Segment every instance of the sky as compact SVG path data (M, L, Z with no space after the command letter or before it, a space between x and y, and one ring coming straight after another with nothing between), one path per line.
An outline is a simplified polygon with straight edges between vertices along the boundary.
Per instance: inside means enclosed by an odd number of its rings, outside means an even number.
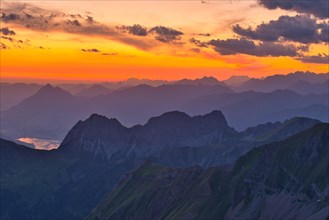
M1 27L0 31L1 63L1 81L71 80L76 81L115 81L130 78L142 78L172 80L210 76L220 79L226 79L234 75L245 75L258 78L276 74L286 74L297 71L310 71L318 73L328 72L328 41L329 36L328 1L312 0L292 0L288 1L266 0L214 1L210 0L196 1L191 0L187 1L110 1L65 1L1 1Z

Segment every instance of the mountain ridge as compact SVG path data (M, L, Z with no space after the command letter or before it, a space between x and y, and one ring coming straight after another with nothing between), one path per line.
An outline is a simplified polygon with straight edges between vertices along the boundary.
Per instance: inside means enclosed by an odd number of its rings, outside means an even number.
M329 208L329 180L328 176L329 168L328 164L329 150L328 140L329 134L329 123L319 123L308 129L281 141L255 148L239 158L232 169L224 169L220 167L205 169L196 167L192 168L173 169L148 163L144 164L130 175L124 178L112 193L108 194L103 200L89 215L85 220L106 219L124 219L134 214L135 218L146 219L168 218L211 219L266 219L270 218L281 219L289 218L302 219L309 218L326 219Z

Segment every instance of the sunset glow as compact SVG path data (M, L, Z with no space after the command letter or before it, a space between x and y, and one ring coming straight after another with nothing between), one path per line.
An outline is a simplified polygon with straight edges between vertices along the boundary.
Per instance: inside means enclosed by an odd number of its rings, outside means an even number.
M46 80L83 80L94 81L121 80L133 77L138 78L160 79L173 80L183 78L196 78L206 75L215 77L219 79L225 79L233 75L247 75L253 77L262 77L275 74L285 74L296 71L310 71L320 73L328 71L328 64L321 62L304 62L299 56L327 56L328 46L326 42L304 43L280 40L279 44L297 47L309 47L303 50L297 50L298 55L257 55L238 52L230 54L219 53L209 42L215 40L240 39L232 29L236 25L245 28L250 27L254 29L263 22L267 23L271 20L276 20L282 15L296 16L297 12L278 10L269 10L258 5L256 1L211 1L203 3L198 1L179 2L167 1L156 2L142 1L133 2L103 1L95 3L74 1L48 2L23 1L17 2L1 1L2 16L1 27L12 30L14 34L1 32L1 79L9 81L15 79L27 80L31 79ZM134 24L149 31L144 34L134 32L131 28ZM158 32L151 27L166 27L167 33ZM10 13L17 15L18 19L8 19ZM316 23L326 23L329 19L322 19ZM255 40L256 45L263 42ZM238 12L244 10L243 14Z

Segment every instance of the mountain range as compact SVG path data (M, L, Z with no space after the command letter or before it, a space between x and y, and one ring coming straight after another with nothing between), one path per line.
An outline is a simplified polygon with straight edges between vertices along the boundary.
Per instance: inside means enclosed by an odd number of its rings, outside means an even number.
M1 219L81 219L88 215L95 206L109 193L116 187L119 181L128 176L146 161L162 166L181 169L196 166L201 166L203 170L211 167L231 164L242 155L254 148L265 144L283 140L313 126L319 125L319 121L305 118L294 118L283 122L269 123L250 128L242 132L238 132L229 127L223 114L219 111L214 111L202 116L190 116L181 112L174 111L163 114L157 117L150 118L144 126L138 125L129 128L124 126L116 119L110 119L100 115L94 114L84 121L80 121L70 130L57 150L45 151L32 149L1 139L0 156L1 168L1 177L0 188L3 201L1 205ZM130 202L124 202L127 206ZM308 152L306 157L311 156ZM322 167L319 173L323 172ZM317 141L313 146L317 146Z
M319 74L315 74L311 72L297 72L284 75L277 74L275 75L266 77L262 79L257 79L253 78L245 82L241 86L235 87L235 91L251 91L266 92L270 92L279 89L294 89L295 84L302 82L310 87L310 86L315 85L311 88L315 89L316 93L320 91L320 93L326 93L329 89L325 87L320 88L316 88L316 84L320 84L325 83L329 80L329 74L327 73ZM299 85L296 90L293 90L297 92L300 91L304 94L307 90L307 88L300 88ZM315 91L310 91L313 92Z
M252 150L238 159L232 167L216 167L205 169L198 167L175 169L164 167L147 162L122 180L113 192L108 195L92 212L86 219L90 220L103 219L129 219L133 216L137 219L320 219L327 219L329 211L329 141L329 124L317 124L311 128L292 136L284 141L272 143Z
M145 123L148 118L169 111L179 109L179 106L187 100L207 94L213 94L232 91L228 88L223 86L185 85L165 85L157 87L142 85L121 90L118 90L109 94L93 97L84 97L72 95L59 87L55 87L48 84L40 89L36 94L24 100L19 104L2 112L1 115L2 124L1 131L4 135L15 138L26 137L34 137L44 139L49 139L62 140L64 136L73 125L79 119L88 117L91 113L96 113L120 119L124 124L128 126Z
M319 94L301 94L288 90L277 90L270 92L256 92L252 91L242 92L234 92L225 84L211 77L206 77L195 80L182 80L172 84L157 86L141 85L112 90L102 84L85 88L81 90L79 95L73 95L59 87L48 85L41 88L33 95L25 99L18 104L1 112L1 134L14 139L25 137L30 137L43 139L62 140L66 134L75 122L94 113L117 118L127 127L137 124L145 124L150 117L170 111L184 111L191 115L205 114L215 109L219 109L226 115L229 125L240 131L261 123L281 121L294 117L308 117L328 122L328 92ZM305 75L314 83L329 75L318 75L307 73L296 73L290 75L277 77L297 78ZM266 84L271 78L258 81ZM325 82L322 84L319 88L326 88Z

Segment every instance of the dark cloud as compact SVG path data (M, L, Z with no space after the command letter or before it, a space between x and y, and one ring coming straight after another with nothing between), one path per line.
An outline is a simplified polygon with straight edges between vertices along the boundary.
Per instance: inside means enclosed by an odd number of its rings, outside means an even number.
M5 22L18 20L19 18L19 16L18 15L13 13L9 13L8 16L6 13L2 13L1 20Z
M168 43L179 40L181 39L181 35L185 34L184 33L179 31L172 28L161 26L157 26L152 28L147 32L157 35L154 37L159 41L166 43Z
M302 56L296 59L299 60L305 63L310 63L325 64L329 64L329 56L325 54L317 54L319 55L311 56Z
M268 23L264 23L259 25L254 29L250 28L243 28L238 25L233 26L233 31L238 34L252 39L266 41L277 41L282 38L286 40L303 43L317 43L323 41L328 42L328 39L325 39L325 31L329 32L328 31L328 25L322 24L317 24L315 19L308 16L302 15L298 15L294 17L285 16L281 16L278 20L273 20ZM324 31L323 37L321 32Z
M11 42L15 42L15 40L13 38L4 36L1 36L1 38L7 40Z
M16 35L15 31L11 30L10 29L6 27L7 28L2 28L0 29L0 33L2 33L4 35Z
M138 24L135 24L131 26L127 26L121 25L123 26L117 26L117 29L123 32L138 36L147 36L147 28L142 26Z
M258 3L263 6L269 9L275 9L279 8L284 10L288 10L295 11L301 13L305 13L312 14L317 17L322 18L328 18L329 16L329 2L326 0L258 0Z
M86 52L97 53L101 52L101 51L95 48L91 48L93 49L81 49L81 51Z
M194 38L191 38L189 41L189 42L194 44L195 45L199 47L202 47L207 48L208 46L209 45L205 42L203 42Z
M278 44L270 42L265 42L257 44L250 40L244 38L240 38L242 39L211 40L208 44L214 47L215 51L223 55L227 55L240 54L238 53L263 57L268 56L278 57L279 56L289 56L294 57L298 55L298 48L294 46L290 45L286 45Z
M87 20L89 23L93 23L94 22L93 17L89 16L87 16Z
M67 22L68 24L80 27L81 25L81 23L77 20L67 20ZM88 19L89 18L85 19L88 20ZM46 19L45 21L47 21Z
M209 33L200 33L197 35L202 36L208 37L212 35Z
M10 49L8 46L1 42L0 43L0 49Z

